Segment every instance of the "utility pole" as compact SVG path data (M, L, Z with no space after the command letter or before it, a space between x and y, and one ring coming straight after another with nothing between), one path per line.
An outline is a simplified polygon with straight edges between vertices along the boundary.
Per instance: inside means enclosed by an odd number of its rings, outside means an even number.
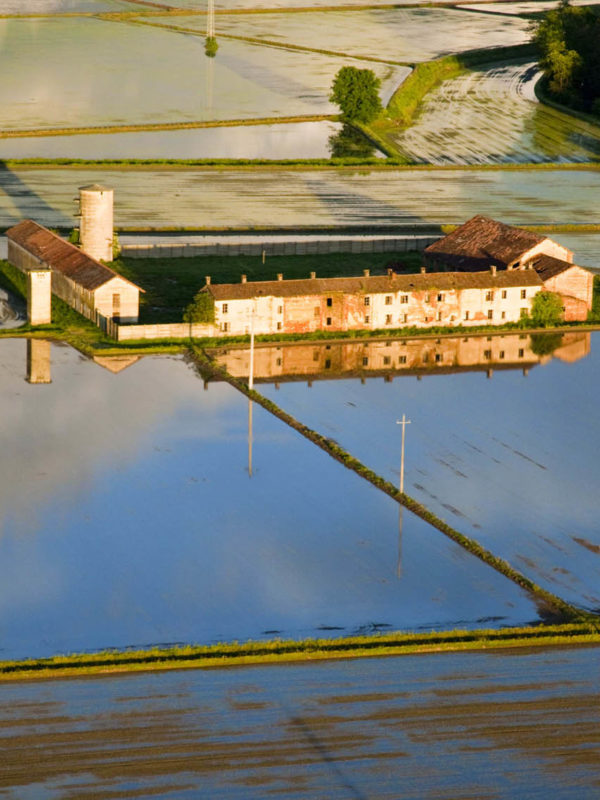
M401 493L404 493L404 471L405 449L405 435L406 425L411 424L411 420L406 420L404 413L401 420L397 420L396 424L402 425L402 432L401 455L400 485L399 488Z
M250 358L249 375L248 388L253 391L254 373L254 328L256 309L256 301L254 300L251 314L250 329Z
M402 420L397 420L396 424L402 425L401 463L399 492L404 493L404 467L405 445L405 437L406 425L411 423L411 421L406 419L405 415L403 413ZM402 575L402 541L403 519L403 506L399 503L399 527L398 550L397 575L399 579Z
M209 40L215 37L214 11L214 0L208 0L207 23L207 31L206 35Z

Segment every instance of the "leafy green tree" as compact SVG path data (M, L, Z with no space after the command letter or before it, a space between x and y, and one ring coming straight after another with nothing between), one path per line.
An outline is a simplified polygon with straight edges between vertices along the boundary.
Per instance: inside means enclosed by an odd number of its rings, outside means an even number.
M339 106L343 117L348 120L353 120L368 123L375 119L382 111L382 107L378 92L381 82L370 69L359 69L355 67L342 67L335 76L332 86L330 100Z
M183 317L183 321L189 323L214 323L215 317L214 299L208 292L200 290L194 297L193 301L184 309Z
M561 297L558 294L544 290L536 294L532 302L530 319L532 324L538 327L551 327L560 323L563 318L563 305Z
M206 56L213 58L216 56L219 46L216 37L210 36L205 38L205 52Z

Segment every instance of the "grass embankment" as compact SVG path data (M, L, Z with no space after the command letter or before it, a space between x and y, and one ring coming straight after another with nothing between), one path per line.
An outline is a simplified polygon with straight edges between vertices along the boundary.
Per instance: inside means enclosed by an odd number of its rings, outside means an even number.
M401 493L392 483L380 476L346 451L335 441L313 430L297 420L257 391L249 389L247 383L230 375L226 370L209 358L203 350L192 344L191 350L199 370L205 379L214 376L226 381L248 397L322 449L339 462L363 478L447 536L466 550L531 594L547 613L563 621L591 621L595 616L576 608L559 597L539 586L514 568L506 561L496 556L473 539L462 534L430 511L423 505L405 493Z
M114 341L106 336L98 327L72 309L65 302L52 295L52 324L31 327L28 323L16 329L0 329L0 336L12 337L26 335L47 338L60 338L82 352L91 354L95 350L103 346L114 345ZM27 295L27 283L25 275L5 261L0 261L0 286L18 297L25 299Z
M242 274L246 274L249 281L276 280L278 273L282 273L285 279L308 278L312 270L321 278L345 276L361 274L364 268L370 268L373 274L383 273L390 262L406 264L407 270L415 271L421 265L421 253L405 253L353 254L343 253L322 255L268 256L263 265L261 256L219 256L184 258L160 258L152 259L120 258L113 262L113 268L125 277L144 288L145 294L141 295L140 322L146 323L169 322L181 322L182 312L205 282L205 276L210 275L214 283L239 283Z
M541 102L563 113L575 117L596 127L600 127L600 116L593 114L584 112L578 109L567 106L557 101L552 95L548 86L548 79L543 77L534 85L534 91L537 98Z
M330 639L276 640L262 642L222 643L206 646L189 646L143 650L107 651L91 654L75 654L42 659L0 662L0 681L74 677L85 675L192 668L218 668L241 665L341 659L372 656L401 655L524 647L590 645L600 645L600 633L596 624L579 624L536 626L499 629L463 630L429 633L391 633Z
M468 51L417 64L412 72L394 93L387 106L385 115L370 125L373 132L388 144L388 150L398 158L402 156L389 136L400 129L408 127L413 121L426 95L440 85L443 81L454 78L476 66L531 57L535 57L536 51L532 42L527 44L493 48L487 48Z

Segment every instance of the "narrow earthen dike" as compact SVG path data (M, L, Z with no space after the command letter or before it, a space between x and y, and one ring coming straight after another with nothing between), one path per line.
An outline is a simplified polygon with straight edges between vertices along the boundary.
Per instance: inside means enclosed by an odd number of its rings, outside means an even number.
M208 378L212 375L228 383L319 447L347 468L353 471L448 537L462 547L528 592L550 613L558 617L559 621L572 621L595 620L595 616L575 607L554 594L542 588L515 569L506 561L496 556L473 539L466 536L450 526L423 505L408 495L399 491L392 483L386 480L360 462L332 440L320 434L297 420L261 394L248 388L247 383L234 377L208 357L204 351L192 345L192 357L203 377Z

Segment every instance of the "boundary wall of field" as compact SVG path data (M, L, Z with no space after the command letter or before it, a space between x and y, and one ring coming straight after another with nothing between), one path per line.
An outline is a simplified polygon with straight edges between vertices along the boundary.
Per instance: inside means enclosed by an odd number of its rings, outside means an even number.
M177 258L211 256L263 256L324 255L338 253L357 254L391 252L409 252L422 251L426 247L439 239L439 235L420 235L389 237L368 237L345 238L301 239L281 241L271 240L260 240L252 242L233 241L178 243L157 243L123 244L121 251L122 255L129 258Z

